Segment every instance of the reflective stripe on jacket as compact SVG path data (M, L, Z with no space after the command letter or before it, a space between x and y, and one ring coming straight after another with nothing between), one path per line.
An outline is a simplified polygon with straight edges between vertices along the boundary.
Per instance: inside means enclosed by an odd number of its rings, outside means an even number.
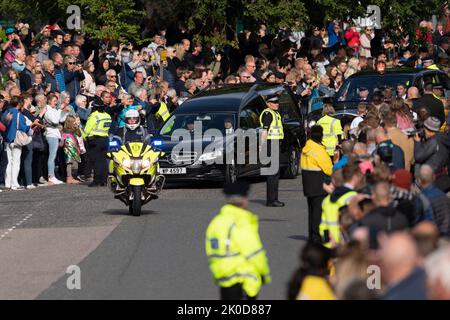
M263 116L265 112L269 112L272 116L272 121L269 128L267 138L269 140L280 140L284 139L284 133L282 121L281 116L278 112L273 110L269 108L267 108L261 113L260 120L261 126L263 126L262 119Z
M89 117L86 124L84 132L84 137L87 138L94 136L105 137L109 137L109 132L112 122L112 120L109 114L105 112L101 112L95 111Z
M161 101L160 106L156 114L159 118L161 118L164 122L170 117L170 113L166 103Z
M342 128L340 120L327 115L318 120L317 124L322 126L323 130L323 144L326 148L327 152L330 156L333 156L337 145L339 141L337 136L343 134Z
M341 240L339 221L339 213L340 209L347 205L350 199L358 193L354 191L350 191L345 193L341 196L334 203L331 199L332 195L328 195L322 202L322 211L321 222L319 226L319 232L323 240L325 234L325 230L328 230L329 234L330 240L333 239L336 244L340 244ZM333 246L332 241L324 243L324 247L332 248Z
M260 290L262 283L262 277L266 278L266 283L269 278L270 271L266 254L260 239L258 229L258 218L250 212L234 205L228 204L223 207L218 215L212 220L207 229L205 243L206 253L209 259L209 266L216 283L221 287L230 287L240 282L248 297L255 297Z

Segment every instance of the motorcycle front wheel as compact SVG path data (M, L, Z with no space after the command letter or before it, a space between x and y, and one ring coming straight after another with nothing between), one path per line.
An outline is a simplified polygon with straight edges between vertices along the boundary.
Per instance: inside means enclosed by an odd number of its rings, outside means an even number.
M132 190L131 191L133 194L133 199L129 204L129 213L134 216L140 216L141 214L141 204L142 206L141 199L141 186L132 186Z

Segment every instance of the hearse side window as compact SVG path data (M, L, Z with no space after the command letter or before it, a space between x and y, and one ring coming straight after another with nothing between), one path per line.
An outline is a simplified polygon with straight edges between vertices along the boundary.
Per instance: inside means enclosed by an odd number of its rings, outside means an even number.
M243 129L249 129L250 127L249 119L248 118L248 114L246 109L242 110L239 116L240 118L240 128Z
M280 99L280 111L281 115L284 120L295 119L300 119L300 116L298 112L297 106L287 91L283 91L279 99Z

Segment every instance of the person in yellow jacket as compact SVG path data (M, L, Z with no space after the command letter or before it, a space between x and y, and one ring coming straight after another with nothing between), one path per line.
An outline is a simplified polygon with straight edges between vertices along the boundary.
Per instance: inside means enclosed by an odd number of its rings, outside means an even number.
M288 290L288 300L335 300L336 298L328 279L330 271L329 268L330 265L331 251L317 243L307 242L303 248L300 255L301 265L293 275L289 283Z
M327 183L332 173L332 162L322 143L323 135L323 127L316 125L311 128L310 136L302 150L301 159L301 167L303 188L303 192L306 198L307 196L308 209L309 240L321 244L321 240L319 232L319 225L321 220L322 210L322 202L327 194L323 188L323 184Z
M92 108L92 112L87 120L83 136L87 143L88 168L94 168L94 181L88 186L90 187L105 186L107 177L107 160L106 156L109 132L112 122L111 116L105 111L105 106L102 104L94 104Z
M270 270L267 257L259 236L257 216L247 210L249 185L244 182L237 182L225 185L224 190L227 197L227 203L211 221L206 231L205 244L206 253L209 260L209 267L215 282L220 288L221 300L230 300L256 299L262 285L271 281Z
M355 190L359 188L364 177L357 163L347 163L342 169L343 185L339 186L335 186L334 190L322 201L322 215L319 230L324 246L328 248L334 248L340 245L342 241L340 225L340 213L342 209L348 205L352 197L358 194Z
M328 154L331 158L333 160L337 146L342 142L342 138L343 132L340 120L333 117L335 111L332 105L328 103L325 103L322 114L324 116L316 123L323 127L323 140L322 142L325 147Z

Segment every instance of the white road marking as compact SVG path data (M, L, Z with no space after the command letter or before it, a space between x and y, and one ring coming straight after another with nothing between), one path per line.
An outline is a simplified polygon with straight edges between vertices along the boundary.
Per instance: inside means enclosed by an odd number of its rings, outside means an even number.
M0 240L4 239L4 238L18 227L29 219L33 216L33 214L29 214L13 226L10 228L0 236Z

